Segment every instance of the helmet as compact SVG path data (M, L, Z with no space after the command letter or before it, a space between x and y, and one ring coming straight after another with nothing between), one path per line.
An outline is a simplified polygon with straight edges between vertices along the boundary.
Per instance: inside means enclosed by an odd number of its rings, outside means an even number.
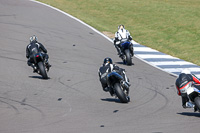
M37 36L34 35L30 37L30 43L35 42L37 42L38 38L37 40Z
M181 73L190 74L191 74L190 70L188 69L183 69Z
M120 29L124 29L125 28L124 25L120 24L118 27L118 31Z
M111 58L107 57L104 59L104 64L105 66L108 62L108 64L112 64L113 63Z

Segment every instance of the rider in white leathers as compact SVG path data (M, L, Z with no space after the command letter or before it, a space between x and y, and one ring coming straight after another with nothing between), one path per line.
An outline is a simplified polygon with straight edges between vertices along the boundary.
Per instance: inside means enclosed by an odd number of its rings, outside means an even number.
M132 44L133 46L134 41L133 43L132 36L131 37L130 32L124 28L124 25L120 25L118 26L118 30L115 34L115 36L114 43L115 47L117 50L119 57L122 57L123 55L121 51L121 45L120 47L121 42L128 41L130 41ZM131 51L133 56L133 49Z

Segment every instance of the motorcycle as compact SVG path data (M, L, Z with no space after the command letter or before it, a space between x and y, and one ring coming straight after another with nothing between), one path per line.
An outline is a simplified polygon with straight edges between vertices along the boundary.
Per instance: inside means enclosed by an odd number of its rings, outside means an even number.
M48 69L47 65L43 62L45 62L43 56L43 54L39 52L39 53L34 54L33 58L35 66L36 66L37 70L36 72L41 75L44 79L48 79L47 73Z
M132 57L134 56L133 49L133 45L130 41L124 40L126 41L121 41L121 44L120 45L123 56L122 57L123 63L128 65L132 65Z
M129 87L130 85L126 83L121 75L116 72L112 71L114 72L109 73L107 76L107 82L110 89L109 91L110 91L111 96L116 95L122 103L128 103L130 101L130 97L128 96L129 92Z
M197 85L196 85L191 82L187 85L187 86L180 90L182 94L183 93L186 93L187 95L187 96L193 105L195 105L195 107L200 113L200 91L198 88L197 90Z

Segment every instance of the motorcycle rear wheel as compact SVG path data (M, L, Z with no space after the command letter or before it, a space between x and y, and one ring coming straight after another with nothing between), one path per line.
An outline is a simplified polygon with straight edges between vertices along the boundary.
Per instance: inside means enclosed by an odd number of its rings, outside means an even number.
M129 96L126 95L121 88L119 83L115 83L114 87L116 95L120 100L122 103L128 103L130 100Z
M200 110L200 97L196 97L194 100L194 102L197 109L198 107L199 112Z
M44 79L48 79L48 78L44 65L42 61L38 63L38 66L40 70L40 73Z
M127 65L132 65L132 61L131 54L129 49L126 49L125 52L126 57L126 61Z

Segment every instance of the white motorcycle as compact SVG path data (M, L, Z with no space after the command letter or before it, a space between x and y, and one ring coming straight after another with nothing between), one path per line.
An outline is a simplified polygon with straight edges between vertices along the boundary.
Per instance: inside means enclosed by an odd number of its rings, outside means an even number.
M187 97L188 97L190 101L187 103L189 104L189 102L191 103L192 104L188 106L195 107L196 109L196 110L200 112L200 90L195 87L196 86L198 86L192 83L194 82L190 82L187 86L180 90L182 94L183 93L187 93Z

